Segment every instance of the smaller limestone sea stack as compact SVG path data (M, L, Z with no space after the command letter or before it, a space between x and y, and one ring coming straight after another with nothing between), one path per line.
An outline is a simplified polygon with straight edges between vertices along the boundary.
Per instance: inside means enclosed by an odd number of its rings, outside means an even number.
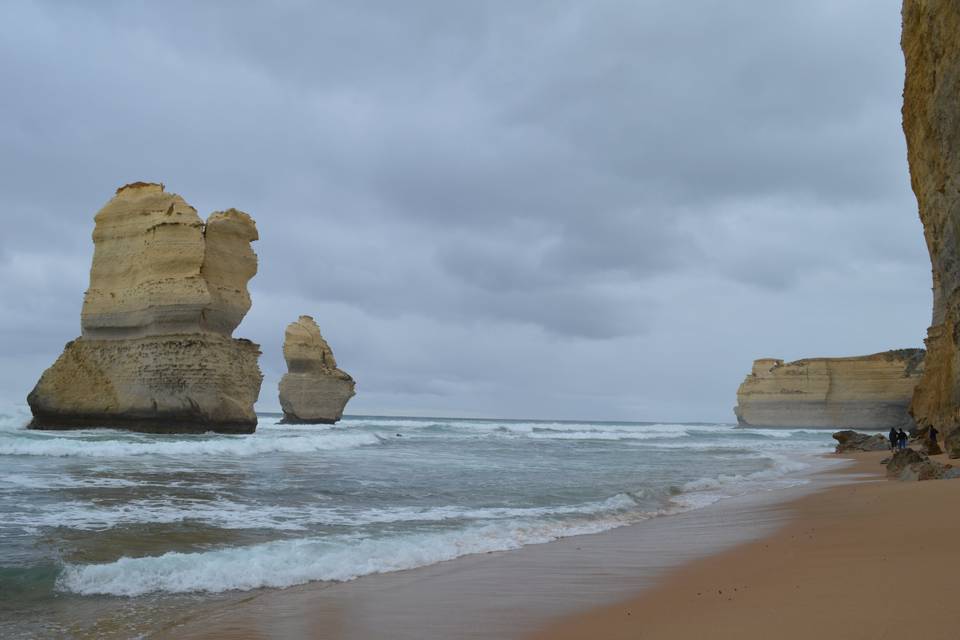
M258 422L253 408L263 379L257 363L260 352L257 344L230 336L251 306L246 284L257 272L257 258L249 244L259 237L252 217L234 209L211 214L205 223L181 196L166 192L161 184L139 182L124 186L96 215L93 236L95 251L81 316L82 336L67 344L61 356L44 373L27 399L33 414L32 429L110 427L152 432L253 432Z
M286 328L283 351L289 372L283 376L279 385L279 398L283 413L282 423L295 424L333 424L339 420L348 401L355 393L355 382L351 376L338 368L331 349L322 336L316 323L312 317L303 314Z
M750 426L797 428L885 429L911 426L908 410L915 386L922 375L925 352L921 349L902 349L865 356L841 358L812 358L788 363L770 358L755 360L752 371L738 389L735 413L741 425Z

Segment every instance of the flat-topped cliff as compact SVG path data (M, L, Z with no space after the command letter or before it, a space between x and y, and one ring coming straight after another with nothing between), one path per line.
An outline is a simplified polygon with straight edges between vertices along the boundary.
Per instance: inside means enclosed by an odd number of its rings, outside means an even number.
M284 416L283 423L316 423L333 424L341 418L346 404L354 394L355 383L350 375L338 368L332 351L312 317L303 315L286 328L283 352L288 368L279 385L279 397Z
M257 258L249 244L259 237L252 217L234 209L212 214L205 223L181 196L165 191L163 185L143 182L124 186L95 216L94 255L81 315L82 336L67 344L62 355L43 375L27 399L34 416L32 428L58 429L97 426L160 432L213 431L252 432L258 423L253 408L263 379L258 366L259 346L230 336L251 306L246 284L257 272Z
M902 12L903 28L901 41L906 67L902 116L912 185L919 207L919 214L932 264L933 304L932 320L926 339L927 353L925 370L913 397L911 412L919 427L933 425L947 436L960 425L960 266L960 3L955 0L904 0Z
M741 425L776 427L811 427L865 429L884 429L909 423L908 409L913 392L924 368L924 349L903 349L865 356L840 358L813 358L787 363L777 359L767 358L754 361L753 369L738 389L735 413Z

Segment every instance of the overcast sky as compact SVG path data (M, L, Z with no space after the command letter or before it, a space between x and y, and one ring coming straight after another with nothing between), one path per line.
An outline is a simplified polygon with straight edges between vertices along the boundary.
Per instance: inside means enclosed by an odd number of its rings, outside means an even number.
M283 328L300 314L313 314L343 367L359 382L347 413L590 419L733 421L736 388L756 357L841 356L921 345L931 311L929 264L910 187L900 117L903 74L898 0L486 2L165 2L4 2L0 16L0 403L21 405L43 370L76 335L92 252L92 217L121 184L139 180L163 182L202 214L235 206L255 216L260 273L250 282L254 307L235 334L262 344L264 379L258 409L277 410Z

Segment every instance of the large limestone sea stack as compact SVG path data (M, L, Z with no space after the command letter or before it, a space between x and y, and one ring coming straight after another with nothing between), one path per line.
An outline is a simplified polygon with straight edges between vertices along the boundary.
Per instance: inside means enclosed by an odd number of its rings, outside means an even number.
M351 376L338 368L331 349L321 334L316 323L312 317L304 315L286 328L283 351L289 372L284 375L279 384L279 398L283 413L283 422L294 424L333 424L339 420L348 401L354 394L355 383Z
M919 204L919 212L932 265L933 293L933 314L926 340L927 352L925 372L914 393L911 411L919 427L934 426L948 437L960 427L960 3L956 0L905 0L902 11L903 29L901 42L906 64L903 112L903 127L906 138L912 187Z
M841 358L815 358L786 363L777 359L761 359L754 362L752 371L738 389L735 413L741 425L772 427L805 427L851 429L882 429L911 426L908 410L914 389L923 371L924 351L920 349L903 349L865 356Z
M161 184L136 183L124 186L96 215L93 236L95 251L81 316L82 336L67 344L61 356L43 375L27 399L34 417L30 427L44 429L111 427L153 432L254 432L257 422L253 407L263 378L258 366L259 346L231 335L251 306L246 284L257 272L257 258L249 244L259 237L252 217L234 209L211 214L205 223L179 195L166 192Z

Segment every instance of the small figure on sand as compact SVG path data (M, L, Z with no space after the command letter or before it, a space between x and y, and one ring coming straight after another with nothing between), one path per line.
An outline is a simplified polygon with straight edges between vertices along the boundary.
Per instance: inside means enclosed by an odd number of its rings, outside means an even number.
M898 443L899 437L897 431L895 427L891 427L890 431L888 435L890 446L891 451L895 451L898 447Z
M898 450L905 450L907 447L908 435L902 430L904 429L900 428L897 435L898 437Z

